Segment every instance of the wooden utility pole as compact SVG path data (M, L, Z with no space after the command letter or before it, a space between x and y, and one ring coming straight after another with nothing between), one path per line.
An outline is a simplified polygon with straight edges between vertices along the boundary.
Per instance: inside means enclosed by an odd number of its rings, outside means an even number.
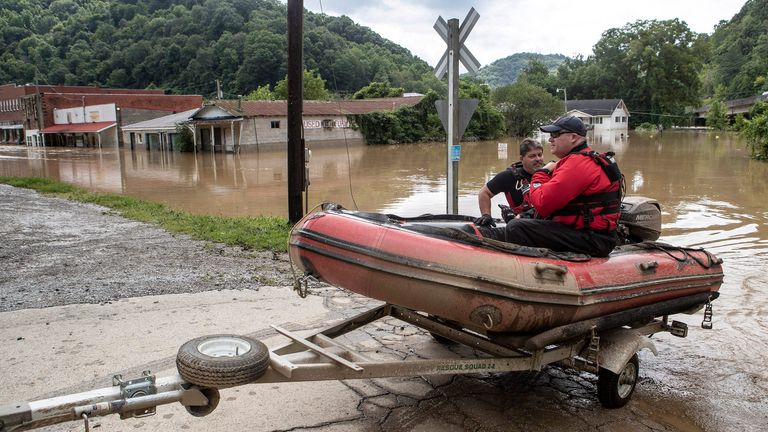
M287 159L288 187L288 215L290 223L297 223L303 216L302 195L305 185L304 177L305 163L305 148L302 134L303 96L303 0L288 0L288 15L288 75L287 82L288 86Z

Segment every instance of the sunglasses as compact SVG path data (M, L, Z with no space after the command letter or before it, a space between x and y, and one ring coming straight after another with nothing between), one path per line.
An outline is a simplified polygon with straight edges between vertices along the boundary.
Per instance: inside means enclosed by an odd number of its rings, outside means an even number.
M550 135L551 138L555 139L564 134L572 133L574 132L572 132L561 130L562 131L555 132L551 132Z

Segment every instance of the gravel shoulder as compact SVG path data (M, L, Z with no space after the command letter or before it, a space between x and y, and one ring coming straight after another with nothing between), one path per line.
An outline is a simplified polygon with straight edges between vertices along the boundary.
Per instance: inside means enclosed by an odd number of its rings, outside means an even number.
M158 227L124 218L107 208L44 196L34 191L0 184L0 260L3 270L0 276L0 312L84 303L101 304L132 297L165 294L194 293L218 290L257 290L261 287L290 285L292 281L287 254L282 253L245 251L240 248L194 240L184 235L174 235Z

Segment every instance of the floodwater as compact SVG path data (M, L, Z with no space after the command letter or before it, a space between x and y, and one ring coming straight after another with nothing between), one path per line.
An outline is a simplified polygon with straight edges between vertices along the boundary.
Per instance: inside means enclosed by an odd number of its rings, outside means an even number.
M638 403L676 406L674 410L703 430L768 430L768 238L766 198L768 164L751 160L746 145L735 133L669 130L657 135L641 135L592 137L592 147L599 151L614 151L626 177L627 193L658 199L663 209L663 241L682 246L705 247L724 259L725 279L720 298L714 302L714 330L700 329L702 313L674 317L689 324L689 338L657 337L658 357L643 351ZM0 176L42 176L71 183L93 190L120 193L156 201L194 213L224 215L287 215L286 153L268 148L241 154L187 154L109 149L0 147ZM308 207L323 201L334 201L352 209L393 213L405 216L446 212L445 179L446 152L444 143L386 146L365 146L358 143L310 144ZM489 178L517 159L517 139L503 139L509 146L503 151L497 142L463 143L459 172L459 213L478 215L475 193Z

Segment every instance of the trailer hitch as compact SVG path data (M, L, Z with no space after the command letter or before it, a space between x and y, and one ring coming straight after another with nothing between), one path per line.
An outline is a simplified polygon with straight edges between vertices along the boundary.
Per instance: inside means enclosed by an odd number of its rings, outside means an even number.
M87 432L90 428L90 418L119 413L121 419L149 416L155 414L157 406L176 402L180 402L190 414L200 417L210 414L216 407L220 399L218 389L200 388L185 381L179 375L157 378L146 370L140 378L124 381L120 375L113 376L113 386L80 393L27 402L22 402L0 406L0 432L27 430L69 421L83 421Z
M157 394L156 377L148 370L144 370L140 378L124 381L121 374L117 374L113 376L113 386L119 386L122 397L127 400L132 398ZM120 412L120 419L145 417L154 415L156 412L156 406L153 406L126 412Z

